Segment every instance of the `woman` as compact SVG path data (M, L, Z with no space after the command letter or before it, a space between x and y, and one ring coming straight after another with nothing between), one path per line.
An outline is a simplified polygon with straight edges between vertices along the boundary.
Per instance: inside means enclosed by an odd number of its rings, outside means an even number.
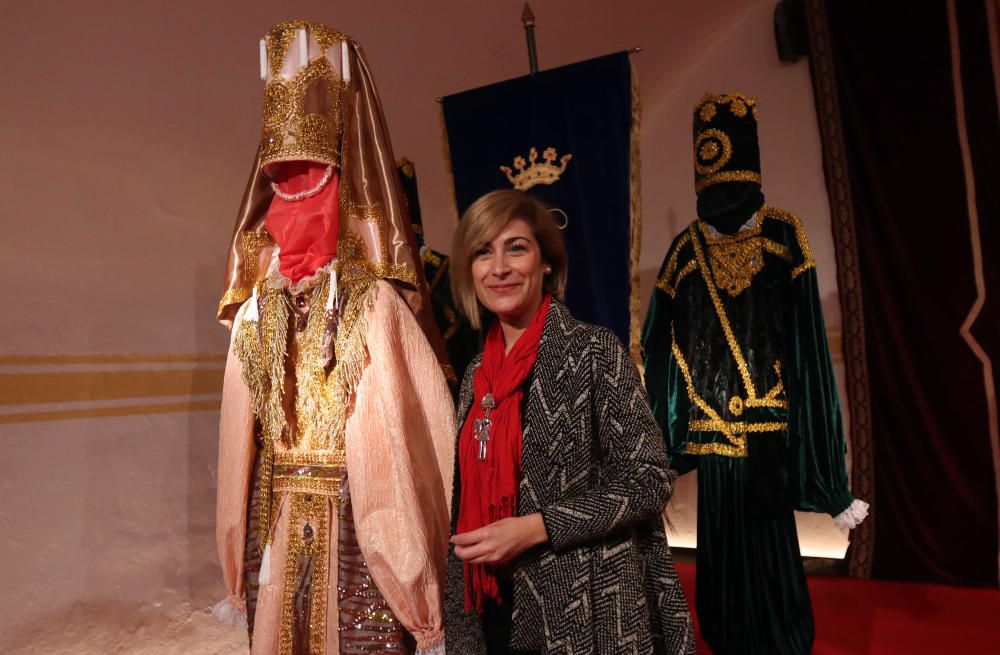
M637 370L616 336L608 330L576 321L559 301L567 278L567 256L559 231L545 206L520 191L490 192L469 206L454 239L452 285L457 304L477 328L486 316L492 318L483 354L471 363L463 378L458 413L460 426L452 509L452 533L446 580L446 651L458 655L535 654L695 653L690 616L667 544L661 515L677 474L669 469L662 436L650 412Z

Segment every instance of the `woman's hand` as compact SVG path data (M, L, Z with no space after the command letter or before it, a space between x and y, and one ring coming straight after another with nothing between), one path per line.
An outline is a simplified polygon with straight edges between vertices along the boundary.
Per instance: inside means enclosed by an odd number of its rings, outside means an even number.
M450 541L455 545L455 554L464 561L474 564L500 565L508 563L530 548L548 542L548 536L540 512L525 516L506 518L472 531L453 536Z

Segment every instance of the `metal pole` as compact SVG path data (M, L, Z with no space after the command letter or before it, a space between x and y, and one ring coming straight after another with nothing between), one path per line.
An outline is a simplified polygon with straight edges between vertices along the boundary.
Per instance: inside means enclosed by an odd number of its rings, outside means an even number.
M526 1L521 18L525 31L527 43L530 71L531 75L538 72L538 64L537 53L534 30L535 24L535 17L528 3Z

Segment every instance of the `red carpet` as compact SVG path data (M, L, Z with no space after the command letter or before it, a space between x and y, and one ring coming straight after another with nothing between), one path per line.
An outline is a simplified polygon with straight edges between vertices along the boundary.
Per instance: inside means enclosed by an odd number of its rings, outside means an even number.
M923 655L1000 654L1000 591L949 587L937 585L868 581L829 577L810 577L809 584L816 624L815 655ZM695 565L679 563L677 567L694 617L694 597ZM709 650L699 637L698 652L708 654Z

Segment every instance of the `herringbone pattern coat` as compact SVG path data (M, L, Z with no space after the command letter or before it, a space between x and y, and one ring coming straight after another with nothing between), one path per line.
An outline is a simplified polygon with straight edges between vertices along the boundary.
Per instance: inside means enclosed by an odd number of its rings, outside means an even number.
M555 655L687 655L696 652L689 611L668 547L661 515L677 475L669 467L663 439L651 412L635 365L617 337L607 329L576 321L562 304L553 301L545 322L524 411L522 477L519 488L518 515L542 512L551 543L523 553L514 566L511 648ZM463 566L450 548L446 584L446 638L448 655L485 655L480 616L464 612ZM472 402L472 376L481 359L475 358L464 376L458 408L459 425L465 420ZM454 533L460 497L460 478L456 464L452 527Z

